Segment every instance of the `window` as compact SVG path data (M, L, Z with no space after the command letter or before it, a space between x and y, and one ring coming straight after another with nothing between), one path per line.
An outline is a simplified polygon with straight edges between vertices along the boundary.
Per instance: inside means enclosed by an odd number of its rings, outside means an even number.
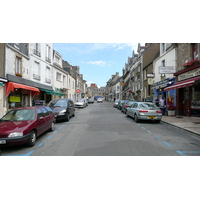
M162 67L165 67L165 60L162 60L161 63Z
M66 78L63 74L63 85L64 87L66 80Z
M198 54L197 43L193 43L191 44L192 52L192 60L194 60L198 58Z
M50 69L47 65L45 73L45 82L47 83L51 83L50 74Z
M40 50L40 44L39 43L35 43L33 52L35 52L33 53L39 56L41 55Z
M22 71L21 62L22 62L20 57L17 57L16 55L15 66L15 73L18 74L22 75Z
M70 78L69 81L69 87L71 87L70 84Z
M59 81L61 81L61 74L57 72L56 76L56 80Z
M35 61L34 64L33 74L33 78L37 80L40 80L40 63L39 63Z
M161 53L164 53L166 50L166 44L165 43L161 43Z
M59 57L55 56L55 61L58 65L59 63Z
M48 44L46 47L46 61L51 62L50 55L51 57L50 52L50 46Z

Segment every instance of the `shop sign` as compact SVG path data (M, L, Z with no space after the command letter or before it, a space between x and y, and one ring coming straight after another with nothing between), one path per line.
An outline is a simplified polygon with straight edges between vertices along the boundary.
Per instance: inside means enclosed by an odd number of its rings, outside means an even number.
M148 81L148 85L153 85L154 81L154 79L152 78L148 78L147 81Z
M195 68L197 69L194 69L185 73L184 73L180 75L178 75L178 81L181 81L187 79L192 78L196 76L200 76L200 68Z
M10 102L20 102L20 97L16 96L10 96Z
M155 83L153 86L153 87L157 87L156 88L160 86L166 85L166 87L168 83L169 85L169 78L168 78L166 79L165 79Z
M159 69L159 73L162 74L171 74L175 73L175 66L160 66Z

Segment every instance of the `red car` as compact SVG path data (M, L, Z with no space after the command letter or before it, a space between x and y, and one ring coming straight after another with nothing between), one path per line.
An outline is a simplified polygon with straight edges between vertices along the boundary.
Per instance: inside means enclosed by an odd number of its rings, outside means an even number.
M0 147L3 146L18 145L25 144L28 146L34 146L36 142L36 138L43 133L49 130L49 131L53 131L55 128L55 118L54 114L50 108L46 106L35 106L33 107L29 107L17 108L10 111L6 114L0 119Z

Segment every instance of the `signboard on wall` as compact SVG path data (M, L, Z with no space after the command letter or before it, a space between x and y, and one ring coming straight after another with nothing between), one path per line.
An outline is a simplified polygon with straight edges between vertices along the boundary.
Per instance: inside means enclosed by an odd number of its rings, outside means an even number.
M182 74L178 75L178 81L181 81L187 79L192 78L196 76L199 76L200 74L200 68L197 68L195 69Z
M159 69L159 73L162 74L171 74L175 73L175 66L160 66Z

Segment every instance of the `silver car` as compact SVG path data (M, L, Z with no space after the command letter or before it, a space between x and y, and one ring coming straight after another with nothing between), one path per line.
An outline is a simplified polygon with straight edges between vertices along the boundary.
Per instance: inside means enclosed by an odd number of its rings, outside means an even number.
M134 118L135 120L135 122L139 122L139 120L152 120L158 123L160 123L160 122L162 118L162 112L159 107L157 107L154 103L148 102L136 102L131 105L131 106L127 108L127 114L126 112L127 117L129 116Z
M84 108L88 105L87 104L85 99L79 99L81 100L76 100L78 101L74 103L76 108Z

